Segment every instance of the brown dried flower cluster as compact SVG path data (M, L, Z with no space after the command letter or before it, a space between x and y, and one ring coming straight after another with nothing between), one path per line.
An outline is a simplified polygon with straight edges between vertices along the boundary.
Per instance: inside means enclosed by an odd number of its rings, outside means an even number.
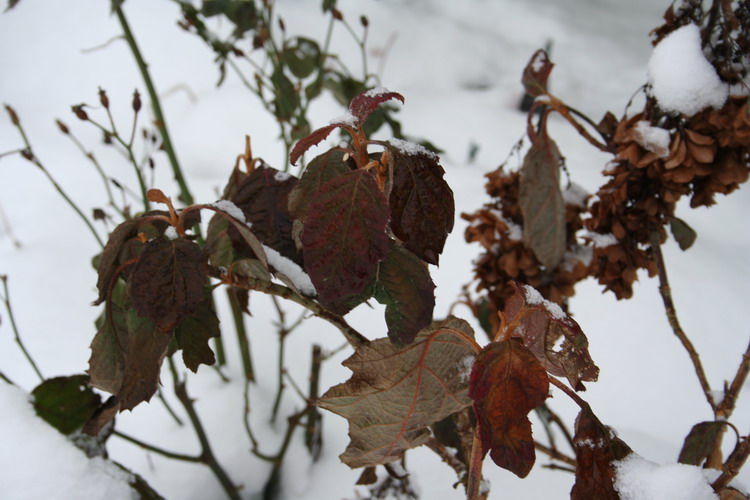
M662 242L666 239L665 226L674 215L676 203L683 195L691 196L691 207L713 205L715 193L729 194L749 178L750 171L748 157L750 150L750 123L746 98L732 98L720 109L708 109L686 119L671 119L675 126L669 133L669 148L654 144L643 131L643 126L652 127L643 112L619 123L613 139L616 150L616 157L610 169L605 172L611 178L597 193L597 200L591 205L591 217L585 222L588 229L594 233L615 235L618 244L595 248L592 272L607 290L612 290L619 299L631 297L637 269L646 269L652 277L656 272L656 266L649 254L651 232L657 231Z
M505 302L516 291L509 283L509 279L529 284L539 290L545 298L565 307L567 298L575 294L574 284L588 276L589 259L586 250L576 243L576 234L583 226L581 215L586 209L584 205L566 204L566 226L568 241L568 250L563 261L553 270L545 269L523 242L521 234L523 223L519 201L519 188L520 176L518 172L505 172L501 167L487 175L488 182L484 188L493 200L475 213L462 215L470 224L465 233L466 242L479 242L485 249L475 263L476 291L486 290L490 309L487 316L492 322L497 316L496 312L503 310Z

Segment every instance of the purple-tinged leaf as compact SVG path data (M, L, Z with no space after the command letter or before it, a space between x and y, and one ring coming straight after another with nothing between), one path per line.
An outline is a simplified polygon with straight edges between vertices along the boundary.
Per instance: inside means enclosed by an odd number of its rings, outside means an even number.
M292 218L305 222L310 205L317 197L319 191L323 185L335 177L353 170L350 164L344 160L345 152L337 149L332 149L318 156L310 162L296 185L289 195L288 207Z
M405 99L402 95L396 92L391 92L384 88L374 88L361 93L353 98L350 104L349 109L352 114L356 118L359 125L363 125L372 112L376 110L380 104L395 99L404 103Z
M386 306L385 317L388 328L388 335L392 342L399 344L407 344L412 342L419 331L430 325L435 302L434 291L435 286L431 279L427 266L413 254L396 243L391 241L387 256L379 265L374 296L378 301Z
M378 264L386 255L388 248L388 239L385 229L389 218L387 202L370 173L365 170L355 170L337 176L323 185L310 205L301 238L305 267L317 291L321 303L335 312L341 311L341 301L347 301L349 297L360 294L370 283L375 275Z
M302 255L297 249L292 238L292 222L288 207L288 201L289 195L299 181L296 177L277 170L271 167L262 166L254 169L236 190L231 200L244 214L246 219L252 226L252 231L263 243L299 265L302 265ZM228 229L231 240L237 240L236 229L232 227Z
M182 350L182 355L184 363L191 371L196 372L200 364L211 365L215 364L215 356L208 343L211 338L220 336L219 320L209 300L203 300L192 314L186 315L176 327L174 333L174 337L178 348Z
M290 162L292 165L296 165L296 163L303 154L309 149L326 139L332 131L341 126L340 124L329 124L329 125L316 129L308 135L297 142L290 153Z
M389 199L391 214L391 227L394 233L403 243L406 248L426 262L437 265L448 234L453 229L455 213L453 192L443 178L444 171L438 162L436 155L425 151L414 154L408 154L397 148L389 148L392 161L393 181Z

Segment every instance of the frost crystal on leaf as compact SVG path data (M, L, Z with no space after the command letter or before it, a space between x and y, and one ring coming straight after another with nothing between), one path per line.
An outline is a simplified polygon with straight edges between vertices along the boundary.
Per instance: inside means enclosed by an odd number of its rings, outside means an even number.
M243 212L232 202L228 200L220 200L208 205L218 209L228 214L238 220L244 223L247 222Z
M358 122L357 117L353 115L351 111L347 111L347 113L334 119L329 122L332 125L342 125L354 128L356 127Z

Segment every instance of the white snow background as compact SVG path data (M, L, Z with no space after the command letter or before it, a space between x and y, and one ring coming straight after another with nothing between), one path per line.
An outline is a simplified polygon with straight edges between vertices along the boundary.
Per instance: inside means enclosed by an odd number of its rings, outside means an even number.
M370 69L380 70L382 85L403 94L407 102L398 116L407 134L427 138L446 151L440 158L456 197L457 213L476 210L486 199L483 175L501 163L525 129L525 116L515 109L521 96L520 75L532 53L553 39L551 89L558 96L597 121L608 109L621 116L630 97L646 82L651 48L647 32L658 25L669 1L569 0L383 0L341 3L343 13L356 27L360 13L370 17ZM147 110L146 92L125 42L117 39L100 50L82 52L120 35L119 25L109 13L109 2L21 0L16 8L0 16L0 100L16 108L38 156L73 199L87 211L105 204L101 183L90 164L56 128L54 118L62 118L97 156L109 174L134 187L130 168L117 154L98 144L100 136L72 115L70 105L86 102L97 105L97 87L106 88L119 128L129 128L131 91L139 87ZM579 285L570 307L589 339L592 357L601 368L600 379L583 395L599 417L644 458L659 463L673 463L691 426L712 418L688 358L668 326L655 280L642 275L632 300L618 302L591 279ZM89 261L99 248L83 225L34 165L14 155L0 159L0 203L23 247L16 249L0 225L0 273L8 275L15 316L27 347L47 377L84 372L99 308L94 308L96 274ZM252 135L254 153L279 168L283 153L273 120L231 72L222 88L214 88L218 74L206 45L177 27L178 7L167 1L128 0L124 7L159 90L178 155L197 201L216 201L236 155L243 151L245 134ZM675 299L682 323L701 354L711 385L718 391L734 374L750 335L747 318L750 235L746 221L750 200L746 186L709 209L690 210L685 202L677 213L698 231L696 246L682 253L672 239L664 247ZM29 421L30 410L19 390L3 386L0 392L0 499L125 499L104 466L72 466L67 443ZM220 304L232 382L225 385L211 368L202 367L187 383L219 459L247 500L258 495L270 466L252 456L242 424L242 369L226 305ZM326 411L322 460L312 464L298 431L283 466L283 499L355 499L356 472L337 461L348 441L346 421ZM258 381L251 391L252 421L263 451L275 454L286 426L283 418L303 403L290 387L285 392L279 422L269 425L270 408L275 392L277 343L270 301L255 293L250 301L254 316L247 321ZM224 498L217 482L207 467L168 460L114 437L108 443L110 457L138 473L167 499ZM524 481L486 461L485 473L492 483L491 499L567 499L573 480L572 474L541 468L549 461L539 453L536 466ZM156 399L118 417L117 428L151 443L180 453L195 454L200 450L191 427L178 427ZM433 277L437 285L436 317L444 316L466 282L479 247L463 243L464 222L459 219ZM574 181L593 193L602 182L601 172L610 157L596 152L557 116L550 125ZM428 450L418 449L407 453L407 466L424 499L462 499L453 472ZM332 350L344 341L330 324L312 318L288 338L286 363L292 377L306 388L311 344L319 343ZM303 34L322 41L326 27L318 0L276 2L290 35ZM0 370L29 392L38 382L15 343L5 310L0 327ZM385 336L382 308L363 306L348 316L350 323L371 338ZM339 364L351 353L346 349L322 366L322 390L346 380L350 372ZM338 25L332 45L355 72L359 69L358 49L344 29ZM312 107L313 126L322 126L346 111L327 96ZM176 199L177 191L165 156L157 156L156 186ZM23 143L5 116L0 119L0 152L19 148ZM750 430L750 394L744 389L732 420L744 434ZM549 404L572 424L577 408L555 390ZM481 146L473 164L467 161L471 143ZM167 375L163 394L177 407ZM285 305L293 322L299 309ZM469 311L459 306L454 312L469 319ZM747 470L739 478L750 483Z

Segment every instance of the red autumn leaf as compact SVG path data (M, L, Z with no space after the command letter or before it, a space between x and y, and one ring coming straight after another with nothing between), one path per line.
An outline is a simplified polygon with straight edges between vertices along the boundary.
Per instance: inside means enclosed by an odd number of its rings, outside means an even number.
M516 291L507 302L503 312L511 336L521 339L526 347L535 355L549 373L556 376L565 376L575 390L585 390L582 381L596 381L600 370L594 363L588 351L588 340L578 324L557 305L543 299L539 293L532 287L515 282L510 282ZM554 347L561 337L563 340L558 350Z
M548 396L549 382L546 372L534 355L517 340L512 340L491 343L480 352L472 369L469 384L469 397L472 398L484 455L488 450L495 464L512 472L522 478L529 474L535 460L535 450L528 413L543 403Z
M376 110L380 104L395 99L404 103L405 99L400 93L389 91L383 88L374 88L361 93L353 98L350 104L349 109L353 116L356 117L358 125L362 126L372 112Z
M303 154L309 149L327 138L333 130L340 127L342 124L329 124L329 125L316 129L308 135L297 142L290 153L290 162L292 165L296 165L296 163Z
M538 49L534 54L529 61L523 73L522 82L528 95L535 97L545 94L547 90L547 81L552 69L554 65L549 59L547 52L542 49Z
M292 238L292 222L288 207L288 200L289 194L298 182L297 178L268 166L262 166L255 169L237 188L231 199L237 207L241 209L247 220L252 226L252 231L265 245L276 250L285 257L301 265L303 260L301 254L297 249ZM236 229L231 227L228 232L232 240L237 240Z
M525 245L532 250L537 259L549 270L556 268L561 261L566 248L565 206L559 180L562 157L554 141L543 130L534 140L524 160L520 173L520 187L519 202L523 219L523 240Z
M453 192L443 178L444 171L438 162L437 156L427 151L411 154L394 147L389 149L393 162L393 183L389 198L389 204L391 211L391 227L394 233L403 243L405 247L426 262L437 265L447 237L454 225L454 205Z
M118 257L122 248L125 243L136 235L138 231L138 227L143 221L142 217L123 221L112 232L102 252L100 262L98 268L98 275L97 286L99 293L97 300L92 305L98 305L105 301L109 293L109 289L115 276L118 265Z
M335 312L345 312L342 303L364 291L375 275L378 264L386 255L388 248L388 238L385 230L388 220L387 202L370 173L365 170L354 170L335 177L323 185L310 205L301 238L305 268L317 292L321 303Z
M620 496L614 488L615 474L613 462L624 458L633 452L628 445L614 435L611 429L602 424L589 408L581 410L576 420L575 427L574 445L576 454L576 480L571 492L571 500L620 500Z
M431 436L428 426L469 406L471 402L467 395L468 385L465 368L475 355L471 336L462 329L439 326L434 329L422 331L413 343L401 348L384 337L361 347L343 364L354 372L349 380L330 389L318 402L319 406L342 416L349 421L350 444L339 459L352 468L384 464L399 459L405 450L421 445Z
M151 319L164 331L172 330L185 314L191 314L203 299L203 287L207 278L207 265L206 258L197 244L182 238L173 240L161 237L148 242L144 247L140 257L129 279L129 295L135 309L142 317Z
M434 291L435 286L431 279L427 266L413 254L391 240L389 251L386 257L379 266L374 296L381 303L386 305L385 317L388 328L388 335L392 342L400 344L407 344L413 341L418 332L430 324L435 303Z

